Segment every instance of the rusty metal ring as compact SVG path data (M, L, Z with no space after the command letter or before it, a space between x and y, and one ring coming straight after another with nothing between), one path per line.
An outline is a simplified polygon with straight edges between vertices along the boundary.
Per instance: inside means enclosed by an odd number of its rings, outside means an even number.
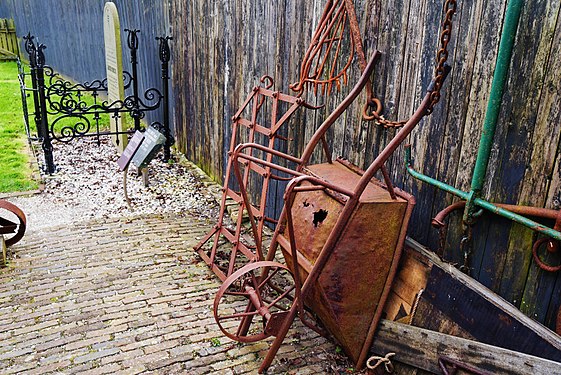
M372 98L363 106L362 115L364 120L366 121L370 121L375 120L380 118L379 115L382 110L382 105L381 101L377 98ZM373 108L375 105L375 109L370 111L373 114L368 114L369 109Z
M263 306L255 306L255 300L251 296L253 291L261 296L257 298L261 304L263 299L260 293L264 287L261 280L254 285L239 284L240 290L233 292L228 288L233 287L254 271L261 269L265 272L269 272L270 269L276 269L285 271L292 275L290 270L286 265L271 261L259 261L247 264L227 277L217 292L214 300L213 309L214 318L221 331L228 337L233 340L246 343L256 342L265 339L273 334L266 329L266 318L259 316ZM219 306L226 295L233 295L247 298L247 306L243 314L233 312L229 315L226 313L222 315ZM223 325L224 321L231 321L235 319L240 320L237 329L231 325ZM253 317L262 319L262 322L253 322ZM255 326L255 331L249 331L250 325ZM233 330L233 332L229 332L228 328Z
M549 243L551 240L548 238L544 238L537 240L534 244L532 249L532 253L534 260L536 263L542 270L550 272L556 272L560 270L561 270L561 263L557 266L552 266L545 263L540 259L538 254L538 250L541 245L545 243Z
M26 228L26 217L22 210L16 206L9 202L5 200L0 200L0 209L4 209L12 213L18 217L19 223L18 228L14 236L7 238L5 242L6 246L11 246L18 242L24 235Z

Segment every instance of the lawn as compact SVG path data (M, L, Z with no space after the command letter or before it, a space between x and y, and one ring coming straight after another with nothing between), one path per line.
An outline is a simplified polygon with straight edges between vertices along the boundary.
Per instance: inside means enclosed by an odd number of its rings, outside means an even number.
M20 191L26 191L36 189L38 185L32 178L32 171L30 167L30 161L26 146L27 141L24 124L21 103L21 98L17 76L17 66L15 62L0 62L0 193Z
M30 156L27 152L27 140L23 116L20 90L17 75L17 66L15 62L0 62L0 193L34 190L39 184L33 180L30 165ZM67 126L71 127L81 120L74 118L67 118L61 121L56 122L54 131L59 135L62 127ZM109 115L101 114L99 122L101 130L106 130L109 126ZM93 96L85 95L80 98L88 105L93 104ZM90 132L96 131L93 115L87 115L91 122ZM28 98L29 113L33 112L33 99ZM30 119L31 134L35 133L35 125L31 116ZM53 123L57 116L49 116L49 123ZM28 76L26 85L31 86L30 78ZM61 100L55 96L54 100Z

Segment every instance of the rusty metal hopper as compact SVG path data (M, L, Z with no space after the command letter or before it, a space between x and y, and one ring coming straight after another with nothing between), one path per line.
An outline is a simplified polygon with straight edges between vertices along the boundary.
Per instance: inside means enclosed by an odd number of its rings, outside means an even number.
M400 254L414 198L406 193L397 190L394 199L382 184L373 179L362 194L357 208L346 224L339 242L332 252L319 277L304 300L305 304L319 317L321 321L355 363L359 361L363 348L370 347L374 330L378 322L393 276L393 270ZM296 192L291 212L294 224L294 237L298 251L298 269L302 280L307 279L328 237L333 230L344 206L343 198L326 190ZM361 177L361 173L346 163L337 162L308 166L308 173L332 184L352 191ZM279 240L287 265L295 273L294 261L291 254L289 240L285 234L280 234Z

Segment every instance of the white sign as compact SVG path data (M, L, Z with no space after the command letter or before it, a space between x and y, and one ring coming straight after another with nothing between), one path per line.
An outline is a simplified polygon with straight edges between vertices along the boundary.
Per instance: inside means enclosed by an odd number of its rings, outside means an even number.
M116 6L113 2L107 2L104 7L104 34L108 96L108 104L118 101L124 101L125 97L124 92L124 87L120 25L118 13ZM120 131L124 131L128 129L126 118L129 114L121 112L117 118L110 116L110 128L111 132ZM127 137L125 133L121 135L112 136L112 140L118 150L122 153L127 143Z

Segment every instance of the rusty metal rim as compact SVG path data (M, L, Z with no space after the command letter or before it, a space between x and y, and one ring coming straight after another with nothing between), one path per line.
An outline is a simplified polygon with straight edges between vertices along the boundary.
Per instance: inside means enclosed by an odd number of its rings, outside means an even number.
M248 316L240 316L241 320L237 334L232 334L225 329L221 323L224 318L219 317L219 308L220 302L225 295L229 287L235 282L243 276L257 269L264 268L263 276L271 268L279 268L287 271L291 274L287 266L273 261L260 261L248 264L239 269L226 278L216 294L213 306L213 315L221 331L228 337L233 340L248 343L260 341L272 335L264 330L257 334L246 336L247 332L240 333L240 330L247 331L253 317L260 314L248 296L248 304L244 313ZM259 280L260 285L263 282L260 275Z
M10 246L13 245L23 238L26 228L26 217L22 210L13 204L5 200L0 200L0 209L4 209L13 213L18 217L19 223L17 231L15 235L5 241L6 246Z

